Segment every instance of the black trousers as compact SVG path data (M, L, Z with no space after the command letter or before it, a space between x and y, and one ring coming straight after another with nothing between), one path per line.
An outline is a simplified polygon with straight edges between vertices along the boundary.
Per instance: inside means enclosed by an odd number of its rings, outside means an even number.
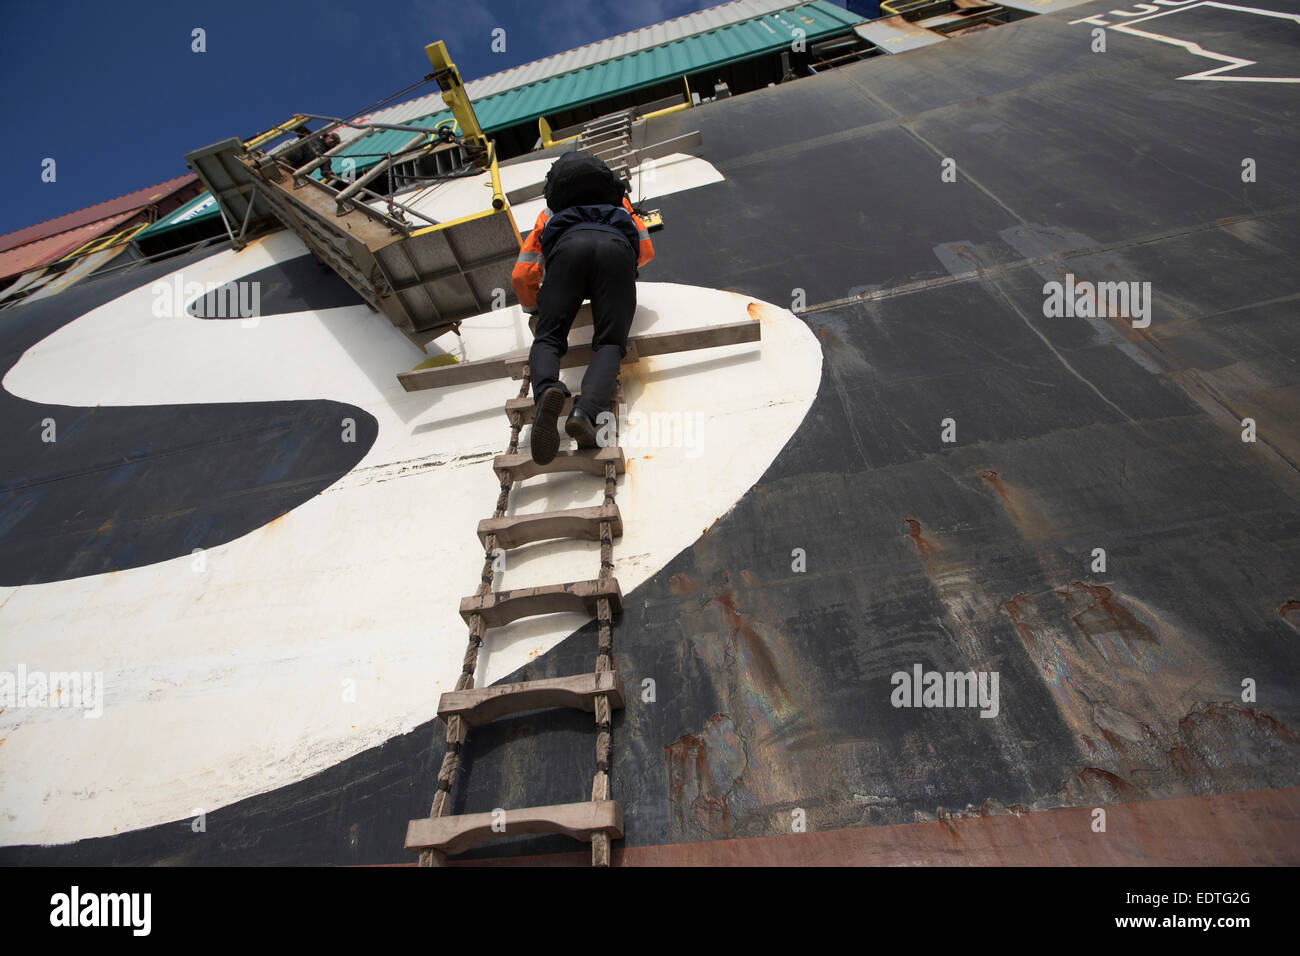
M578 405L594 422L601 411L608 410L621 361L626 354L628 334L636 307L636 253L625 239L603 230L573 229L562 236L546 259L544 280L539 292L535 338L528 357L535 400L548 388L560 387L567 396L571 391L559 380L560 360L568 350L568 335L576 313L584 298L591 299L594 328L592 343L595 354L583 377Z

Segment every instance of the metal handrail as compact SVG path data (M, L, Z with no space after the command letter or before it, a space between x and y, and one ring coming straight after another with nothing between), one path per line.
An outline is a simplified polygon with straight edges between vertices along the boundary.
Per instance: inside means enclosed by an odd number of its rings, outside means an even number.
M490 143L489 160L489 172L493 195L492 200L492 207L497 210L505 209L507 201L504 195L500 178L494 139Z
M351 198L361 188L392 167L394 162L405 160L419 154L423 150L414 148L424 139L424 134L413 138L403 145L396 154L389 154L346 188L339 192L338 197L340 204ZM295 171L295 179L300 174Z
M417 211L413 208L390 197L380 195L367 188L363 187L359 192L366 193L377 201L385 202L390 208L394 207L431 225L436 226L441 223ZM353 207L376 215L392 226L396 224L400 225L402 234L410 236L410 226L370 208L362 203L353 200Z
M880 9L892 15L900 15L927 6L949 1L947 0L907 0L903 2L899 0L881 0Z
M343 126L369 133L379 130L409 132L415 135L395 152L384 152L380 160L357 179L336 192L337 212L340 216L354 209L382 222L395 231L410 235L410 225L398 219L404 212L436 227L440 223L393 199L393 173L395 166L427 154L448 143L457 143L472 162L488 173L492 190L492 210L509 209L500 178L495 143L482 133L456 68L448 56L444 44L440 41L425 48L435 71L424 79L435 80L443 92L443 100L452 110L455 120L450 128L445 119L433 128L400 124L355 121L313 114L296 114L295 120L315 120L328 124L313 133L285 145L285 150L298 147ZM294 189L313 181L309 174L343 154L341 145L290 171ZM382 196L368 188L368 184L386 173L389 181L388 196ZM363 196L387 203L388 215L369 207ZM277 153L270 156L270 162L283 167L290 166ZM287 130L287 122L275 130ZM464 131L459 134L453 131L458 126ZM258 141L266 142L266 133ZM331 188L321 181L321 188Z

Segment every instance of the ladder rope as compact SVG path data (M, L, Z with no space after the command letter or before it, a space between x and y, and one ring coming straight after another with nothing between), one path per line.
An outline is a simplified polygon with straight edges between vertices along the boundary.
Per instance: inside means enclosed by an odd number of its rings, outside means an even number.
M609 800L611 792L612 748L612 717L608 695L600 695L595 699L594 716L597 731L595 747L595 770L592 787L592 800ZM612 619L608 600L603 598L597 601L598 645L595 672L599 674L615 670ZM598 579L604 585L612 575L613 561L612 526L607 520L600 525L600 547L601 559ZM592 839L592 867L608 867L611 863L611 841L608 833L596 833ZM616 493L616 466L608 462L605 466L604 504L613 505ZM621 437L618 433L619 410L623 401L621 379L616 379L614 393L614 443L616 447Z

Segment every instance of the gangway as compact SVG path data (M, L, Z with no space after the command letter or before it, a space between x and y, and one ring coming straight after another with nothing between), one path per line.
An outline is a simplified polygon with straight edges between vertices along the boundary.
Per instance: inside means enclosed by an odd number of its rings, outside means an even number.
M187 154L187 161L211 191L228 223L241 223L236 245L273 219L298 234L318 260L330 266L351 285L371 308L382 313L420 347L472 316L489 311L500 302L497 290L511 290L510 272L523 242L502 189L494 145L482 132L457 70L441 40L426 47L436 81L459 130L352 121L304 113L248 142L233 138ZM489 207L442 223L393 197L396 185L425 170L424 179L478 172L491 185ZM319 149L319 140L343 126L365 131L367 137L380 129L412 134L396 152L389 152L363 174L352 179L326 181L319 171L339 154ZM319 129L272 152L263 148L307 120L325 122ZM303 147L318 153L308 162L300 162ZM387 192L374 190L385 183Z

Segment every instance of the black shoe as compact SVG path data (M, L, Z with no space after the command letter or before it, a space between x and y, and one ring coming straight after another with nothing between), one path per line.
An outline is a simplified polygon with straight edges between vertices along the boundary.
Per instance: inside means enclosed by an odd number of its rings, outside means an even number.
M557 424L558 416L562 410L566 396L560 388L552 387L546 390L536 404L536 410L530 437L530 444L532 460L541 465L549 464L555 458L559 445L559 436Z
M598 447L596 428L585 412L575 406L571 412L565 424L565 431L567 435L575 439L579 449L594 449Z

